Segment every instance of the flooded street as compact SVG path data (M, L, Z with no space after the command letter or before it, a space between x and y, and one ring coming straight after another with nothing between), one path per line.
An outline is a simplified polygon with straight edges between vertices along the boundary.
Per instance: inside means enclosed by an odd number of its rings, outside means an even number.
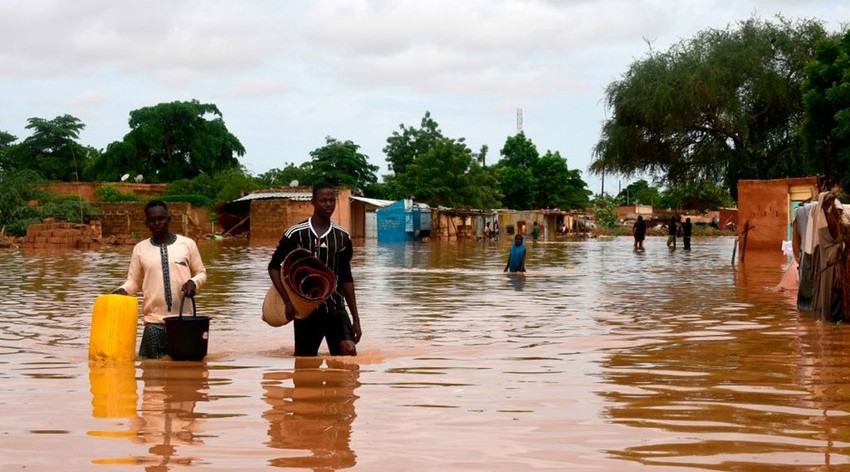
M209 279L197 297L198 314L212 316L209 353L204 362L150 361L89 366L87 355L92 307L96 296L111 291L125 279L131 247L48 253L6 249L0 255L0 471L160 471L180 469L254 471L273 469L390 471L517 470L582 471L676 470L799 471L850 467L850 326L817 323L811 314L797 312L793 296L775 291L785 259L780 253L746 253L746 264L731 264L734 238L694 238L692 251L666 249L664 237L648 238L645 253L633 253L631 238L528 244L527 277L503 275L510 240L496 243L434 241L426 244L358 247L352 264L364 334L356 358L292 358L292 327L271 328L260 320L260 306L269 283L266 266L274 248L200 244Z

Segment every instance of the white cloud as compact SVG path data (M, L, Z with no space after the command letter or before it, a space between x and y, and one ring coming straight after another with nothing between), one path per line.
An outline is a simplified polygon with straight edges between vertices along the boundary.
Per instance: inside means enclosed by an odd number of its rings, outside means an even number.
M285 94L290 91L290 86L285 81L253 78L249 77L242 77L233 81L230 86L228 95L234 98L257 99L267 99L277 97Z
M75 109L80 108L87 108L102 105L108 101L108 98L104 92L97 90L88 89L90 90L85 90L70 98L68 104L70 107Z
M182 81L201 79L210 74L229 74L261 65L280 41L274 21L253 3L244 2L122 2L79 0L72 2L35 0L31 2L0 2L0 75L22 78L55 75L79 75L96 73L111 69L130 74L150 74L162 80L176 74Z
M383 142L399 123L416 126L425 110L431 110L449 136L465 136L473 149L488 143L493 157L515 127L515 108L526 110L524 129L540 149L559 150L572 165L585 170L605 113L602 103L604 88L647 52L647 39L660 51L706 27L722 28L756 14L768 20L780 12L791 18L820 18L833 28L850 16L850 3L836 0L795 1L789 0L531 0L314 0L308 1L247 0L114 2L107 0L0 0L0 129L24 137L26 117L52 117L70 112L87 122L85 138L98 148L122 137L129 111L165 101L193 99L217 104L248 151L245 164L261 173L286 159L304 159L329 135L358 142L377 165L383 165Z

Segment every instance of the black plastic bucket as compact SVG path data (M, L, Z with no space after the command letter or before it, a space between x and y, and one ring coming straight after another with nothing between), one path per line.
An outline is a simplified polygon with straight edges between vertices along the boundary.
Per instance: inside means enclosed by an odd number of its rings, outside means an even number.
M188 361L200 361L206 356L208 349L208 343L210 316L197 316L194 298L190 298L192 302L192 316L183 316L183 305L186 297L181 297L179 316L170 316L164 318L167 336L167 350L169 355L173 360Z

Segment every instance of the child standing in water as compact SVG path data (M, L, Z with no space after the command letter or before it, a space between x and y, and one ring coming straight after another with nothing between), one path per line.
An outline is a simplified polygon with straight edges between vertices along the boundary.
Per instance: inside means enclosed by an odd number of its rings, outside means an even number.
M511 247L507 264L503 272L511 271L511 273L520 272L525 273L525 263L526 249L523 243L523 235L517 234Z

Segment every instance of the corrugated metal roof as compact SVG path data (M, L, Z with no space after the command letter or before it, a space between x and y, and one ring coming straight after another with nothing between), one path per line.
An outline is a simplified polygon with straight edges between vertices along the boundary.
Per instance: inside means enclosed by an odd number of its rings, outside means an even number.
M395 201L389 200L376 199L370 198L351 195L353 196L349 197L353 200L361 201L371 205L383 208L391 205Z
M235 202L262 199L287 199L303 201L309 201L312 197L312 193L308 191L309 192L265 192L248 194L238 199L234 200Z

